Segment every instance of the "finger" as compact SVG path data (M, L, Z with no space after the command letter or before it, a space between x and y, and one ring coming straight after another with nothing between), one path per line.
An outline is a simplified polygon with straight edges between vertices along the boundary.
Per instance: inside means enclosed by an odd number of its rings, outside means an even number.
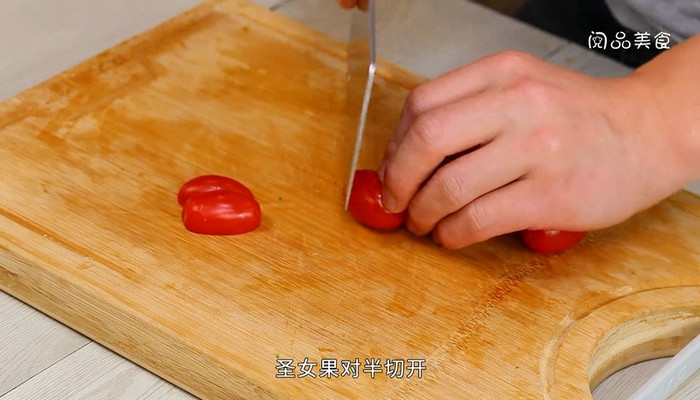
M378 174L380 182L384 185L386 166L386 160L392 158L395 154L399 146L399 142L395 141L390 141L387 145L384 154L383 159L378 169Z
M469 98L432 110L414 121L393 155L385 159L383 202L388 211L397 212L403 211L420 186L447 156L493 140L497 134L505 129L508 118L504 105L504 96L498 91L490 91L479 96Z
M414 89L405 101L398 123L391 142L400 142L408 130L414 119L426 112L436 108L479 93L488 89L508 86L520 78L527 76L531 73L532 67L538 61L533 57L524 53L510 51L488 56L442 75Z
M357 4L357 1L359 0L338 0L339 5L343 8L350 9L354 8Z
M461 157L440 168L418 192L408 205L410 219L409 230L418 235L423 235L433 230L435 226L439 221L480 197L523 177L532 167L531 155L522 153L513 142L507 143L499 138L477 150Z
M489 193L477 199L457 212L445 218L438 224L433 232L433 236L436 242L449 249L457 249L504 234L527 229L537 221L545 208L540 201L541 196L535 196L533 186L529 180L523 179Z

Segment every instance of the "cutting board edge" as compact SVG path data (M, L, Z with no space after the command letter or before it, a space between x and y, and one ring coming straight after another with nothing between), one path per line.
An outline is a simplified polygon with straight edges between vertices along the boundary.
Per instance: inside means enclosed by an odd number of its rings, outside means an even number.
M50 263L19 256L5 247L7 243L4 239L0 246L0 275L0 290L28 304L107 348L195 395L231 399L231 393L248 393L256 398L273 399L286 398L283 394L269 392L265 386L250 381L245 374L222 377L221 382L211 381L211 370L218 370L220 374L230 373L235 367L222 362L225 358L215 357L198 347L190 346L184 341L173 342L171 336L154 324L150 324L127 312L125 304L118 301L101 302L101 321L94 318L95 312L81 314L78 310L90 309L95 299L94 288L87 287L85 282L66 279L52 269ZM176 33L200 22L215 13L228 11L267 25L296 39L306 41L316 48L336 58L346 58L347 52L342 42L300 23L246 0L208 0L196 6L89 58L7 99L0 102L0 131L30 116L44 116L48 118L71 118L70 110L61 110L57 115L51 106L66 96L80 94L81 87L70 82L77 76L95 74L103 74L100 65L123 65L130 62L150 73L143 61L131 55L169 35ZM424 81L423 77L383 60L378 61L377 75L402 87L411 88ZM73 249L63 246L42 235L41 228L15 220L0 210L0 219L3 227L13 225L33 236L35 240L48 246L59 246L60 250L74 256L82 256ZM183 364L182 354L190 357L189 363L209 366L209 373L202 373ZM172 349L175 345L189 347L187 351L174 351L169 355L162 352L163 347ZM46 94L55 87L62 89L46 101ZM127 343L137 343L141 350L134 352ZM14 267L14 273L6 267L12 259ZM68 298L71 306L59 305ZM168 342L170 346L158 346L157 342ZM147 343L142 340L143 335L151 338ZM115 334L114 329L121 329L123 333ZM217 361L222 363L219 367L212 367ZM127 333L140 331L140 336ZM108 93L119 89L109 88ZM218 388L218 392L212 392L212 388ZM104 327L110 327L107 334Z
M296 40L305 41L311 45L335 57L346 59L348 54L346 43L323 32L298 21L253 3L248 0L208 0L208 2L221 6L239 14L245 15L251 19L281 31ZM411 89L428 80L426 77L402 67L383 58L378 57L376 73L378 77L388 80L404 88Z
M229 374L239 369L234 365L222 361L228 358L216 357L215 353L181 340L173 341L173 336L161 327L157 321L148 321L143 314L135 314L124 301L115 300L110 293L94 294L96 289L84 281L66 278L51 266L50 262L33 255L26 256L18 253L22 251L21 246L14 250L12 241L2 240L11 232L23 232L20 239L43 243L54 254L63 254L67 257L82 257L73 250L5 216L0 214L0 262L0 290L23 302L151 372L197 396L220 399L231 399L231 393L244 393L255 394L257 399L281 399L285 396L270 392L261 384L252 381L243 373ZM211 380L212 372L216 375L221 375L219 382ZM95 299L100 299L100 309L93 307ZM139 349L136 353L129 344L138 344ZM183 355L189 357L189 362L183 363ZM172 354L165 354L162 349L168 349ZM190 368L189 365L199 365L200 368ZM201 373L201 368L206 368L207 373ZM82 314L80 310L93 310ZM217 392L212 392L212 388L218 388ZM193 387L192 382L200 383ZM246 395L239 398L251 398ZM219 366L211 367L218 362Z
M668 282L669 286L628 288L620 296L598 305L575 318L564 320L557 333L553 335L540 362L540 375L544 398L591 398L591 393L604 379L633 363L673 355L683 346L683 342L689 342L698 332L690 332L697 329L700 318L694 311L700 310L699 295L700 282L676 285ZM638 336L631 339L627 332ZM679 341L674 340L674 335L679 335Z
M44 81L38 83L7 99L0 101L0 131L31 115L39 115L51 110L50 106L58 100L80 92L80 87L70 84L71 79L82 74L94 74L93 67L102 65L121 64L129 61L140 63L143 68L150 70L141 60L130 59L130 53L152 44L160 38L188 28L205 19L213 13L222 12L232 12L286 34L296 40L304 41L321 51L334 57L343 59L347 59L347 49L343 42L293 19L274 12L249 0L205 0L204 2L145 31L126 39L118 44L84 60ZM427 78L380 58L377 63L377 76L407 89L412 89L428 80ZM46 102L46 90L51 91L51 87L60 87L64 91L59 95Z
M380 76L391 76L392 71L386 72L386 69L383 69L381 65L379 70ZM50 305L51 298L50 295L44 294L42 294L45 302ZM224 2L220 0L217 1L211 1L208 3L204 3L207 4L219 4ZM28 286L26 286L26 291L29 291L33 290L31 286L31 279ZM85 60L85 64L90 64L90 63L95 61L94 59L90 59L86 61ZM70 290L66 289L65 293L69 296L73 294ZM247 2L239 1L238 0L237 4L247 4ZM421 79L421 78L416 77L416 84L418 84ZM693 193L688 192L694 197L699 198L700 198L700 197ZM0 104L0 116L2 116L2 104ZM108 52L102 53L109 55L111 51L111 50L106 51ZM396 73L398 74L402 73L400 68L396 69L400 71ZM31 264L27 264L26 266L27 268L31 268ZM58 76L51 79L60 79L60 75ZM130 40L138 40L138 35L137 37L136 37ZM71 324L71 326L79 326L79 324ZM177 359L175 363L171 363L171 365L177 365ZM140 363L140 365L142 365L146 366L149 364ZM384 68L387 68L392 68L391 64L388 66ZM4 282L0 282L3 286L4 288L5 286ZM148 369L154 371L154 369L149 367L148 365ZM183 380L178 379L177 382L183 382ZM144 43L140 44L137 44L136 47L143 44ZM86 297L85 300L89 300L89 297ZM197 7L204 7L204 5L201 5ZM2 267L0 267L0 272L2 272ZM206 361L211 362L211 358ZM257 387L253 386L252 388L253 390ZM145 35L149 32L147 32L141 35ZM383 73L386 74L390 74L388 75L382 75ZM342 51L338 53L341 55ZM94 335L90 337L94 337L97 335ZM233 0L229 0L230 3ZM129 44L129 41L125 42ZM66 71L70 73L70 70ZM113 347L111 346L107 346L111 348ZM184 380L185 383L187 381L185 380ZM117 49L115 48L115 50L119 50ZM7 292L11 294L13 293ZM30 292L27 292L24 294L28 293ZM408 74L412 75L411 73ZM41 83L39 86L42 85ZM85 290L84 287L83 290ZM99 342L102 343L102 341ZM257 12L259 11L254 11ZM133 47L128 47L131 48ZM34 232L37 233L39 232ZM1 273L0 276L1 278ZM83 292L86 293L88 292Z
M205 1L205 2L167 20L147 30L137 34L74 65L45 80L38 83L5 100L0 101L0 120L5 120L0 125L0 130L35 112L48 109L50 105L59 98L80 91L78 87L67 86L61 95L49 101L40 101L45 94L44 90L54 86L59 86L65 84L73 77L82 73L88 73L97 65L109 65L122 58L129 58L129 53L154 41L153 36L161 37L185 28L190 25L206 17L213 9L216 1Z

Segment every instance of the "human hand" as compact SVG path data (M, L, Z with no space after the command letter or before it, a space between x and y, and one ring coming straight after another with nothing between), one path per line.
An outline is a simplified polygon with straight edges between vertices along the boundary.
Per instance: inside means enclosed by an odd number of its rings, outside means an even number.
M656 203L683 185L682 177L674 175L674 152L661 133L666 129L658 105L650 91L633 78L597 79L553 65L521 53L507 52L488 57L444 75L417 88L409 95L379 171L384 187L383 204L391 213L408 209L407 228L418 236L433 232L434 239L445 247L459 248L503 234L526 229L557 229L573 231L587 231L611 226Z

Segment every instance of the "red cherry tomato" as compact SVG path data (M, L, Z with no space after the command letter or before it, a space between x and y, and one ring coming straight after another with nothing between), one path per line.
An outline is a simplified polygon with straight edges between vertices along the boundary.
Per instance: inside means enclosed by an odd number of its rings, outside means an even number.
M195 233L213 235L233 235L246 233L254 230L260 225L261 217L261 210L257 201L247 195L231 192L220 191L216 192L208 192L191 195L185 202L182 214L183 223L188 230Z
M587 232L578 232L554 230L526 230L522 232L522 238L525 244L532 250L541 253L557 253L562 252L573 247L582 240Z
M353 186L349 201L348 208L350 212L358 222L368 227L380 230L391 230L400 227L406 219L406 212L396 213L389 213L383 206L381 200L382 186L376 171L372 170L359 170L355 173Z
M235 180L224 176L214 175L204 175L192 179L183 184L178 194L178 203L182 206L189 197L195 194L218 191L224 191L236 193L255 199L254 195L246 186Z

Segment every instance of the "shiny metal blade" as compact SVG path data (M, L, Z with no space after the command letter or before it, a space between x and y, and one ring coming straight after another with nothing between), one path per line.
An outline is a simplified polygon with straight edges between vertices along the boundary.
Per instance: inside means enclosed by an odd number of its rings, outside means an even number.
M369 106L376 67L375 22L375 0L369 0L365 11L357 9L353 11L353 16L350 37L348 43L348 76L347 95L350 117L350 131L355 131L355 141L345 198L344 208L347 210L352 189L364 132Z

